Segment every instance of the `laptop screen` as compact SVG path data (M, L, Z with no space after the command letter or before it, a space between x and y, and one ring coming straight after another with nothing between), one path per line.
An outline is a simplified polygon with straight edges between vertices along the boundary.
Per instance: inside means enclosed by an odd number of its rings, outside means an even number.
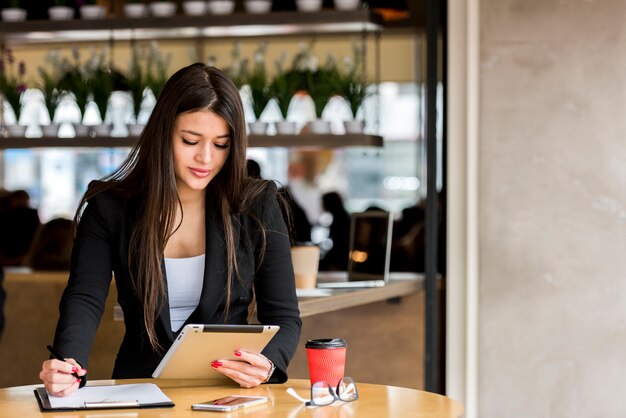
M387 280L388 276L391 246L393 217L390 213L382 211L367 211L369 212L352 213L351 221L350 247L348 269L348 281L376 280Z

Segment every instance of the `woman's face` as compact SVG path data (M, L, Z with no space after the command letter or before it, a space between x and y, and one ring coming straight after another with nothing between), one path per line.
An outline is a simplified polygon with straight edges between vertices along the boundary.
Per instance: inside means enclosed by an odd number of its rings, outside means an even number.
M181 197L190 193L204 190L212 179L217 175L224 165L229 154L231 137L229 126L223 118L208 110L183 113L177 116L172 139L172 149L174 168L178 192Z

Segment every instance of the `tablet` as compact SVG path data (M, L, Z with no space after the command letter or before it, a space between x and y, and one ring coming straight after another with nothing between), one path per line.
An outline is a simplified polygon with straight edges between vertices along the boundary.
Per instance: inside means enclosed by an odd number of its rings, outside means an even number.
M211 368L211 361L222 359L241 360L233 354L236 350L260 353L280 328L276 325L216 325L186 324L153 373L152 378L171 378L215 380L216 385L234 381Z

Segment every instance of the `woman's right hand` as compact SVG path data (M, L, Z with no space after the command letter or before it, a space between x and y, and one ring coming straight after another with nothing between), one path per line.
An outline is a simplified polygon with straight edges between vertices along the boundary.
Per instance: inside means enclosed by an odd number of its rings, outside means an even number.
M75 392L79 387L81 380L71 374L75 373L79 376L84 376L87 372L73 359L69 358L64 361L53 359L44 361L42 365L42 369L39 376L49 394L53 396L62 397L67 396Z

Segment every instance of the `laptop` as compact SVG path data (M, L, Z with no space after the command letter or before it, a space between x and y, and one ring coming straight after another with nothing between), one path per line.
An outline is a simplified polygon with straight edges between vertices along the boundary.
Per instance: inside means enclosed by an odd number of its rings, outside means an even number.
M348 271L322 271L318 273L317 288L347 288L370 287L380 287L385 285L389 279L390 258L393 226L393 217L391 213L383 211L369 211L351 214Z

